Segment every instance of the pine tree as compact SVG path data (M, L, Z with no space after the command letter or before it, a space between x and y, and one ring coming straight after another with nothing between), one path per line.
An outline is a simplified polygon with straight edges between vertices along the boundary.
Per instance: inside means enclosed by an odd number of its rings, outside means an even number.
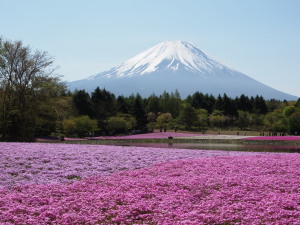
M137 95L134 102L133 110L133 114L135 117L137 122L136 127L136 129L143 130L146 128L147 122L147 117L142 103L142 99L140 95L137 94Z

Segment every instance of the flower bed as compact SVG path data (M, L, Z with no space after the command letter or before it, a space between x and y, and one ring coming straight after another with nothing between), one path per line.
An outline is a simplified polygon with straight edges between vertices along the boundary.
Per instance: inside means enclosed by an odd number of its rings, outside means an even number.
M300 141L300 136L258 136L256 137L244 138L244 140L261 140L278 141Z
M32 185L0 189L0 224L7 224L159 224L299 224L300 212L300 154L261 154L261 155L226 157L212 157L196 159L189 159L162 163L143 169L114 174L108 177L96 176L84 179L71 184L43 185Z
M131 147L115 146L91 145L58 144L34 143L1 143L0 145L0 186L8 186L30 184L67 183L82 179L84 177L89 177L95 175L109 175L119 171L137 169L153 165L159 162L189 158L196 158L216 156L226 156L252 153L246 153L222 151L194 150L176 149Z

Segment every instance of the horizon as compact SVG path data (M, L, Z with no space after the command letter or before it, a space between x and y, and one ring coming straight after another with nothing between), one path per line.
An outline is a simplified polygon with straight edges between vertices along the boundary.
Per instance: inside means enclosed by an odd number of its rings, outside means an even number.
M232 0L224 2L191 1L187 3L183 1L174 1L171 6L167 3L157 1L143 2L132 0L126 2L112 1L89 1L89 4L76 1L64 1L40 2L36 0L23 1L1 1L0 17L1 23L1 36L11 40L21 40L24 44L41 51L46 51L55 58L55 64L61 67L57 72L62 74L64 80L72 81L86 78L117 66L149 48L166 40L182 40L192 43L221 63L250 77L276 89L300 97L300 91L298 87L300 71L298 64L300 60L300 47L298 43L300 36L299 14L300 2L294 0L286 1L253 1L241 2Z

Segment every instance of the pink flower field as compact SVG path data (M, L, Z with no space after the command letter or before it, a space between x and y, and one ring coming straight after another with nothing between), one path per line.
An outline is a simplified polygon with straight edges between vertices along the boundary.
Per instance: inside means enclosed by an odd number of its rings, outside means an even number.
M69 183L82 178L97 175L106 176L118 172L126 170L132 170L151 166L157 163L182 159L193 159L205 157L240 155L240 152L218 151L174 149L133 147L93 145L56 144L36 143L0 143L0 172L0 186L9 186L32 184ZM243 154L253 154L244 152Z
M246 138L243 140L266 140L277 141L275 140L280 141L300 141L300 136L259 136L255 137Z
M0 143L1 176L0 197L0 224L184 224L299 224L300 214L300 154L252 153L199 150L124 147L88 145L4 143Z

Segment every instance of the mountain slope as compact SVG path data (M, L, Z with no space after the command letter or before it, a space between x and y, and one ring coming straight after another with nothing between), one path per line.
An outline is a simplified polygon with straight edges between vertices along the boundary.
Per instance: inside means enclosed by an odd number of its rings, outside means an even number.
M262 95L266 99L273 98L283 100L297 99L297 97L279 91L265 85L251 78L220 63L190 43L181 41L166 41L155 46L126 61L122 64L109 70L82 80L71 82L69 86L71 90L78 89L85 89L92 92L97 86L104 88L118 95L129 95L137 92L146 97L153 93L160 94L164 91L172 92L177 89L183 98L197 91L215 95L226 93L229 96L234 97L243 94L250 96Z

